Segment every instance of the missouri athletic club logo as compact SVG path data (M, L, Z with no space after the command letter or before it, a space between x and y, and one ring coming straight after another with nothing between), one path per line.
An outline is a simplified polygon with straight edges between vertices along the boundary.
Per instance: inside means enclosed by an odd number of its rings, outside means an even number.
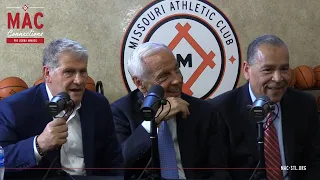
M128 91L132 91L136 89L130 75L127 70L127 61L133 51L139 44L150 41L164 43L171 49L180 65L180 69L184 79L183 92L189 95L203 99L212 98L229 90L234 89L237 85L240 72L241 58L239 43L237 36L230 22L222 12L212 4L207 1L197 0L180 1L170 0L164 0L162 1L153 1L139 12L132 21L127 30L124 37L121 49L121 69L124 82Z

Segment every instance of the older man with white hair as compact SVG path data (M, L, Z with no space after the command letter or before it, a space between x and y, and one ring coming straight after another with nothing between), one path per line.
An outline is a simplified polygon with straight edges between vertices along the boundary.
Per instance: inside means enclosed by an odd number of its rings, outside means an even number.
M146 121L140 116L139 111L141 103L151 87L154 85L160 85L164 88L165 92L164 98L169 102L164 107L159 109L158 114L155 120L158 125L158 155L155 160L159 162L157 167L162 169L158 173L165 179L202 179L206 178L215 179L228 179L229 177L226 171L213 168L224 168L226 163L224 157L224 145L221 139L219 131L220 122L211 105L205 101L182 93L183 78L177 61L171 50L166 46L159 43L148 42L140 45L135 49L128 61L128 70L137 89L120 99L111 104L118 139L122 143L123 153L126 168L141 168L141 170L129 170L125 172L126 177L130 177L137 178L148 163L151 156L150 121ZM142 175L147 176L149 172Z

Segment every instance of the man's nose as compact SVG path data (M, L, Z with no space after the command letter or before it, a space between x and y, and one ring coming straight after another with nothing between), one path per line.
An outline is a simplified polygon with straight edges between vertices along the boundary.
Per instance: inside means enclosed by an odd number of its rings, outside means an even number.
M275 71L273 75L273 76L272 80L276 82L279 82L283 80L283 78L280 71Z
M75 84L79 85L83 83L84 79L84 77L79 73L78 72L75 76L74 81Z

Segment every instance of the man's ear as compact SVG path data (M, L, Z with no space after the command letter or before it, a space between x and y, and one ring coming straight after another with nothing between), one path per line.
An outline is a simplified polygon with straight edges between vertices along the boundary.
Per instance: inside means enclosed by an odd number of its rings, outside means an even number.
M246 80L249 80L250 74L251 69L250 66L247 61L244 61L243 64L243 70L244 76Z
M147 89L144 83L141 79L136 77L132 77L132 79L137 88L144 94L146 91L147 93Z
M46 82L49 83L51 82L50 73L50 68L46 66L43 66L43 77L44 77Z

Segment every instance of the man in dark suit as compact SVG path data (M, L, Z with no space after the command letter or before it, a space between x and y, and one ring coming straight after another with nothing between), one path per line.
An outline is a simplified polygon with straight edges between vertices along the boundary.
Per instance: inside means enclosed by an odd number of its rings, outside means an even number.
M120 144L117 139L112 118L112 114L108 100L102 95L85 89L85 85L88 77L87 71L88 55L87 51L80 43L67 39L59 39L51 42L44 50L43 63L43 70L45 82L9 97L0 101L0 145L4 147L6 172L4 177L23 178L28 178L43 177L48 170L43 168L63 168L64 172L73 175L87 176L96 175L118 175L122 171L102 170L95 170L91 168L114 168L121 167L123 161ZM60 92L67 92L73 101L74 105L70 113L63 111L53 118L50 114L46 104L50 100ZM55 170L48 171L50 176L55 174ZM44 170L36 170L40 168Z
M259 160L257 140L257 123L251 118L247 105L251 105L260 96L267 95L275 105L274 113L269 113L275 117L265 119L264 123L269 125L264 127L265 138L264 149L265 158L266 172L268 179L276 180L281 179L299 180L306 179L320 179L319 175L320 169L320 151L319 120L317 116L317 108L315 99L312 95L287 87L290 80L289 57L288 49L285 43L279 38L273 35L264 35L259 37L250 44L248 48L247 61L244 62L243 67L244 76L249 81L243 86L223 94L209 101L215 106L215 109L221 111L226 124L225 133L225 140L230 142L228 153L229 162L228 166L231 168L252 168L245 170L232 170L230 172L234 180L248 180L252 174ZM301 166L305 166L306 170L295 171L294 168L305 168ZM286 166L288 169L281 171L281 166Z
M207 170L201 168L224 168L226 163L224 157L220 155L224 149L219 132L219 122L209 103L203 100L192 97L182 93L182 85L183 79L179 69L179 65L170 49L166 46L162 44L147 42L137 47L128 61L128 69L133 81L138 88L124 97L111 104L116 130L118 138L122 144L123 154L126 168L141 168L141 170L126 171L126 177L138 178L143 169L146 167L151 156L150 121L144 121L140 115L139 110L144 98L152 85L160 85L164 88L166 100L170 102L165 105L161 113L161 107L158 111L156 121L158 125L158 156L156 157L159 163L161 177L165 179L201 179L205 178L216 179L228 179L228 175L226 171L213 169ZM163 135L167 133L169 139L165 139ZM168 107L171 103L171 109ZM145 177L149 174L145 173ZM198 168L198 170L191 168Z

